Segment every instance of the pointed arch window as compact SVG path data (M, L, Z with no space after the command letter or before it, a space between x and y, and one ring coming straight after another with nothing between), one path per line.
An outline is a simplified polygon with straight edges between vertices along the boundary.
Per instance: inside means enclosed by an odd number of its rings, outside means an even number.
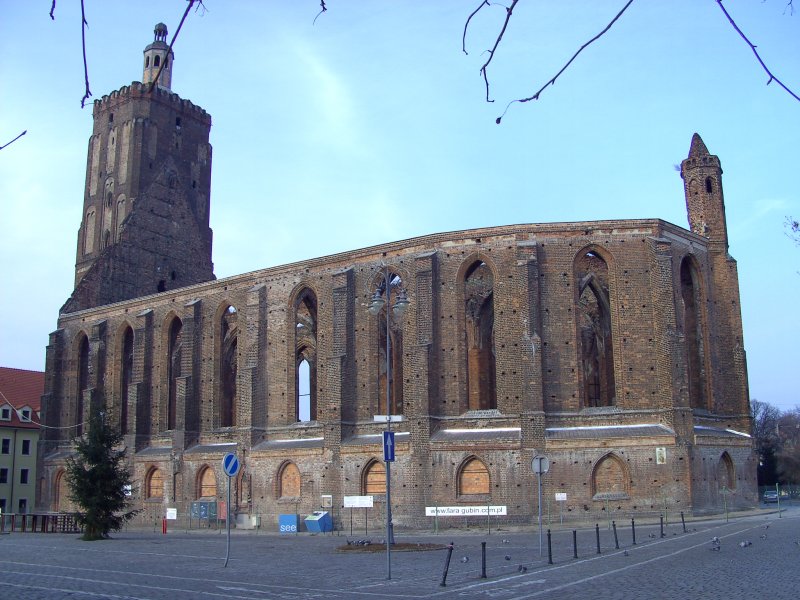
M313 421L317 420L317 397L316 393L317 383L316 365L317 361L316 349L317 339L317 302L315 294L311 290L306 288L298 296L295 306L295 362L294 366L295 376L295 401L294 412L296 421L301 422Z
M279 475L279 483L278 498L299 498L301 494L301 479L298 467L292 462L287 462L282 468Z
M132 330L129 326L124 329L122 336L120 363L120 391L119 395L120 409L120 430L123 435L128 433L128 399L129 391L133 376L134 344L134 335Z
M384 464L376 460L374 460L365 467L362 483L362 487L364 495L370 495L377 496L386 494L386 470Z
M736 480L734 463L727 451L724 451L721 456L717 466L717 479L719 490L734 490L736 487Z
M168 392L167 405L167 429L172 430L176 428L177 414L177 395L178 381L182 374L182 321L176 316L171 322L169 327L167 361Z
M687 256L682 260L680 272L681 298L683 313L682 326L685 344L689 399L691 408L707 408L704 332L700 286L698 272L691 257Z
M238 368L238 314L235 306L228 306L222 314L220 326L220 342L219 370L220 392L220 427L230 427L236 425L237 388L236 384Z
M154 60L154 67L159 67L160 65L160 57L159 55L155 55Z
M84 233L84 254L86 255L91 254L94 250L94 237L96 222L96 213L94 209L90 209L86 215L86 221Z
M628 475L624 464L615 454L608 454L599 460L593 469L591 485L594 499L622 499L628 497Z
M216 478L213 470L209 466L204 466L197 476L197 498L216 498L217 491Z
M77 384L76 397L76 411L74 416L74 420L76 427L76 435L80 436L83 432L84 410L84 398L89 386L89 343L86 335L82 333L78 346Z
M159 499L163 498L163 490L164 484L163 473L158 467L153 467L148 473L146 477L145 488L145 495L146 499Z
M496 386L496 361L494 341L494 328L493 275L491 270L483 261L476 261L466 272L464 282L465 304L465 325L467 370L468 404L470 410L497 409Z
M489 471L484 463L479 458L474 457L467 460L462 466L458 475L458 493L461 496L474 495L486 495L491 493Z
M577 257L575 265L575 274L577 293L576 315L578 335L577 345L581 379L580 386L584 407L614 406L616 399L611 315L608 275L608 267L604 259L594 251L588 251Z

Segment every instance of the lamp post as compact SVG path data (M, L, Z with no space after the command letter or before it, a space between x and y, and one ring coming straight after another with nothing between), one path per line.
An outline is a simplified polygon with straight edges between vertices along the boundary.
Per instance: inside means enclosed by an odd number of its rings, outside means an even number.
M392 279L388 266L383 266L384 274L383 289L385 293L385 298L380 286L375 290L368 307L369 313L375 316L379 315L381 310L386 306L386 346L385 350L386 372L386 419L387 431L391 433L392 417L390 404L391 392L391 385L390 374L391 370L390 347L390 306L392 311L398 319L402 317L410 303L403 288L398 288L393 306L391 302ZM391 546L394 542L391 503L391 462L385 454L386 534L387 560L387 579L391 579Z

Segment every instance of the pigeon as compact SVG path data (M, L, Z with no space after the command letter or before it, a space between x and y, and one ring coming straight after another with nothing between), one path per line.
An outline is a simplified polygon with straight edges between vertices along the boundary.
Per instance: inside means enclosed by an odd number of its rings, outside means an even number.
M629 553L626 549L623 553L624 556L629 556Z
M720 546L713 546L709 549L712 551L720 551Z
M503 539L502 542L502 544L510 544L510 540L507 539Z
M518 570L518 572L523 573L527 572L527 567L523 565L519 565Z
M748 540L744 540L744 541L739 542L739 547L744 548L749 546L753 543Z
M656 538L656 535L651 533L650 535L649 533L649 538Z
M504 557L506 561L510 561L511 560L511 556L509 555L505 555L505 557Z
M767 528L768 530L770 525L768 524L767 524L762 527L766 530Z
M467 556L465 556L461 558L461 562L464 563L470 562L469 561L469 557Z
M760 537L760 539L765 540L767 539L767 535L766 534L762 534Z

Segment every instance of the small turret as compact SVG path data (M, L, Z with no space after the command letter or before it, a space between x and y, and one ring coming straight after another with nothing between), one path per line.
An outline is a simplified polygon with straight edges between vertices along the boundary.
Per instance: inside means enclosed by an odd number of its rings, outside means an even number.
M170 51L166 41L167 33L167 26L163 23L159 23L155 26L154 33L154 41L145 48L144 53L144 68L142 82L148 84L152 83L158 75L157 86L171 91L172 67L174 59L174 54Z
M709 153L701 137L696 132L692 138L688 158L681 162L681 175L684 181L688 221L691 231L707 238L710 242L724 245L724 252L728 251L728 243L724 201L722 186L722 168L718 157Z

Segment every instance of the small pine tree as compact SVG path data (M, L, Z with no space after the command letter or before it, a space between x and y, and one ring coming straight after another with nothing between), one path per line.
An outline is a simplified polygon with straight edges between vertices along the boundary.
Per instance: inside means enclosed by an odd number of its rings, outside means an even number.
M83 540L90 541L108 538L111 531L119 531L125 522L131 519L138 512L129 508L125 490L131 483L130 473L125 463L125 449L115 449L122 443L122 435L105 422L104 414L102 412L90 419L87 436L76 439L75 444L77 456L70 458L67 465L67 475L71 498L81 510L77 517L78 523L84 527Z

